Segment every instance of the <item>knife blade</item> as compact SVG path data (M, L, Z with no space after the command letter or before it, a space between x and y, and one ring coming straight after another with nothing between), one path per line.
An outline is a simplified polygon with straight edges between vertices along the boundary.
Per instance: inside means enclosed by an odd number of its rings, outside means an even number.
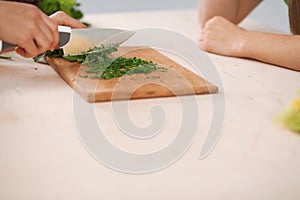
M136 32L119 29L105 28L98 28L72 29L67 26L58 26L59 36L60 38L58 46L64 49L63 50L65 55L77 54L83 51L85 51L92 47L103 44L116 43L121 44L133 36ZM0 40L0 52L8 48L16 46L16 45L5 42Z
M89 49L92 47L100 45L108 45L114 43L121 44L126 41L133 36L136 32L119 29L103 28L96 29L98 28L90 29L69 29L69 27L59 26L60 38L60 46L63 50L65 55L73 55Z

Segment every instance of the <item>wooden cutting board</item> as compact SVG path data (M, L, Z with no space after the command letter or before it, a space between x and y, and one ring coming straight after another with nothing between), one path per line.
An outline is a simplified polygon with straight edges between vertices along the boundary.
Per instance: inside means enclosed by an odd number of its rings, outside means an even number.
M219 89L202 78L154 49L145 47L122 47L114 55L128 58L135 57L150 61L151 60L164 68L161 70L157 70L148 74L140 74L124 75L123 77L106 80L102 79L97 80L83 77L86 73L87 67L76 62L70 62L61 58L46 58L47 61L58 74L77 92L85 99L90 102L98 102L116 100L151 98L175 96L216 93Z

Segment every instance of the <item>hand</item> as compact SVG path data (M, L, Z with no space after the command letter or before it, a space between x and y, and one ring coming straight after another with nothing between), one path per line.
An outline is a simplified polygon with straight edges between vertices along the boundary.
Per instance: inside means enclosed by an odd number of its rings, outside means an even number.
M77 20L71 17L65 13L61 11L58 11L50 16L51 19L57 26L60 25L68 26L72 28L86 28L86 26Z
M241 48L245 41L244 35L248 32L243 29L232 23L226 19L222 17L214 17L205 23L200 36L199 42L202 49L207 51L213 53L219 54L227 56L234 56L239 57L241 54Z
M0 1L0 39L13 44L17 44L16 52L25 57L34 57L48 50L53 50L57 45L59 41L59 36L58 29L57 25L68 25L72 27L85 27L77 21L68 16L63 12L59 12L49 17L46 15L35 6L28 4L21 3Z
M0 5L0 21L1 27L0 32L1 40L17 45L16 52L25 57L33 57L49 49L53 49L58 42L59 38L57 27L55 23L46 15L35 6L28 4L11 2L7 2L3 1Z

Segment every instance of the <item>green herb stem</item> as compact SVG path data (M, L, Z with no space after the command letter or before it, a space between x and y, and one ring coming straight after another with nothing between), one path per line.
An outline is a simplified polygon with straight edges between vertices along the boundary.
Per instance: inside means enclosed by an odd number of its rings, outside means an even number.
M11 60L12 58L13 57L7 56L1 56L0 54L0 59L4 59Z

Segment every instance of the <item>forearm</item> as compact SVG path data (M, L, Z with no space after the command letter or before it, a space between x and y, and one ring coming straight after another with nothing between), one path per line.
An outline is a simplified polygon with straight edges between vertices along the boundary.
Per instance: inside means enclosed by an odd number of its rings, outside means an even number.
M245 57L259 60L265 62L299 71L300 71L300 58L299 54L300 50L300 36L292 35L283 35L267 33L257 32L245 32L244 40L241 44L240 48L237 53L237 56L241 57Z
M199 22L202 27L205 23L207 21L211 18L215 16L221 16L236 24L237 24L246 17L249 13L251 11L263 0L199 0Z

